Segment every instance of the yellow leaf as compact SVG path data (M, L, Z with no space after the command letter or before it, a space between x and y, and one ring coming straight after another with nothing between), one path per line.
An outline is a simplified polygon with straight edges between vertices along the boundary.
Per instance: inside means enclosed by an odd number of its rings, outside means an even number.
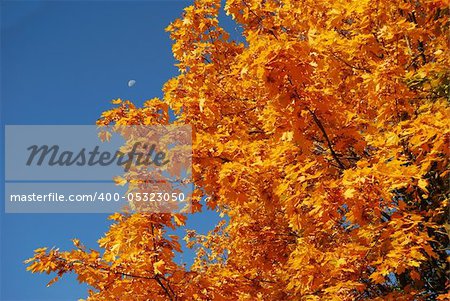
M127 183L127 180L124 178L120 176L117 176L113 178L114 182L118 185L123 186Z
M179 214L175 214L174 217L175 223L179 226L185 225L185 223L186 217L182 215Z
M355 192L356 192L356 190L352 188L348 188L344 193L344 197L348 199L348 198L352 198L353 197Z
M154 270L154 273L157 274L162 274L163 272L163 266L165 262L162 260L158 260L160 261L155 262L153 266Z
M34 250L35 253L42 253L46 251L47 249L47 247L42 247L44 248L39 248Z
M428 191L426 187L427 187L428 183L425 179L420 179L418 182L418 186L424 191L428 193Z
M112 135L110 132L106 131L102 131L98 133L98 136L102 142L109 141Z
M57 276L55 277L48 282L46 286L49 287L54 283L59 280L59 277Z

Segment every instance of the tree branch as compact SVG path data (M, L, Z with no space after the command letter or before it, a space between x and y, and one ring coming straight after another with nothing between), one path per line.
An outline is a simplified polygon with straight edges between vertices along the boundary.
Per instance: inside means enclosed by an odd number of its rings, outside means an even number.
M338 156L334 150L331 142L329 138L323 125L317 116L314 111L313 111L308 107L306 107L307 111L312 115L314 121L319 128L326 141L331 154L333 158L337 163L340 169L347 169L347 168L340 160ZM300 100L300 97L298 93L294 87L294 93L296 98ZM292 87L293 85L292 80L288 76L288 80L290 83Z
M345 169L347 168L340 160L338 156L334 150L331 142L322 123L321 122L318 118L314 111L307 107L308 112L312 115L314 121L319 128L323 135L326 141L331 154L334 159L337 163L338 165L341 169Z
M351 64L342 58L338 56L333 52L331 50L331 54L334 58L343 63L349 67L353 69L360 70L364 71L368 73L370 73L372 72L368 69L364 67L355 66Z

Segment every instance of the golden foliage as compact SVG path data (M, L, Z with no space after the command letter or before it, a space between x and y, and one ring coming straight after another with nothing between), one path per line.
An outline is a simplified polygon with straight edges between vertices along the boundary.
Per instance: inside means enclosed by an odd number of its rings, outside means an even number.
M242 28L245 42L232 41L226 31L218 25L219 0L198 0L167 28L174 42L173 51L181 74L164 84L164 100L152 99L139 109L128 101L114 100L115 108L104 113L97 124L169 124L169 107L178 115L175 124L190 124L193 128L193 169L196 188L193 209L201 211L200 199L207 196L207 205L229 217L206 236L187 231L187 246L198 248L197 258L190 271L173 261L175 251L181 251L177 236L166 236L166 229L184 226L186 216L165 214L114 214L111 218L116 222L99 242L105 253L85 249L77 240L73 251L37 249L27 268L33 272L77 273L79 280L93 287L88 300L436 300L447 300L449 260L445 250L449 242L448 202L449 198L448 162L450 153L449 64L448 38L449 10L447 1L421 1L227 0L225 10Z

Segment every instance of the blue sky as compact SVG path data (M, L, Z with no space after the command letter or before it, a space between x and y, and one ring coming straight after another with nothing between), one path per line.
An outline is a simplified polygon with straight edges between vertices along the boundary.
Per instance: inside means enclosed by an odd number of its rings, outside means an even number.
M147 99L162 95L161 88L164 82L177 74L170 48L171 42L164 28L182 12L182 8L191 3L184 1L1 1L1 104L2 142L5 124L37 124L64 125L93 124L103 111L111 107L110 100L114 98L129 99L140 105ZM4 202L1 202L1 300L75 300L86 297L86 287L78 284L72 275L48 288L44 286L52 276L31 274L25 271L23 260L31 256L34 249L43 246L55 246L65 249L71 248L71 238L78 238L91 248L97 248L96 240L107 230L109 223L104 214L4 214ZM188 226L201 232L211 229L218 219L216 213L207 212L189 217ZM193 252L187 252L182 257L184 262L191 263ZM0 164L4 171L4 149L2 147ZM131 88L126 85L131 78L138 82ZM235 29L228 20L225 25ZM1 176L4 183L4 172Z

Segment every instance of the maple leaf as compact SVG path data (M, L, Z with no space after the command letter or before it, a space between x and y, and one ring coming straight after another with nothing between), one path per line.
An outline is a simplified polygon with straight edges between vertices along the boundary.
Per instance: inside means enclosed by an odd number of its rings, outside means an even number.
M165 263L163 260L160 260L158 261L153 264L154 272L156 274L162 274L164 270L163 268Z

